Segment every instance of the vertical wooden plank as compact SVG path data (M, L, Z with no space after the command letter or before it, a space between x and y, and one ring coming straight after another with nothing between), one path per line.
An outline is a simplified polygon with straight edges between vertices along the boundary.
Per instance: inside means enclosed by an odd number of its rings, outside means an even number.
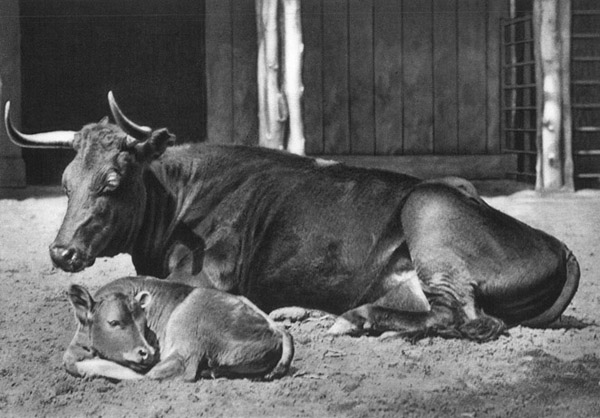
M405 0L403 14L403 36L404 54L403 61L404 75L403 79L405 95L404 100L404 154L418 154L431 153L433 149L433 79L432 10L432 0Z
M434 154L456 154L458 150L458 94L456 81L458 76L457 57L457 7L456 0L433 1L433 79L434 109Z
M350 29L349 34L349 84L350 126L350 146L352 154L373 155L375 151L374 131L374 121L373 50L373 0L349 0L348 24Z
M374 0L374 53L375 129L375 151L378 155L401 154L403 147L403 99L402 42L402 1Z
M233 59L232 89L233 97L233 142L237 144L256 145L258 141L258 113L257 78L256 74L257 68L257 34L255 8L254 0L237 0L232 10L232 39L233 49L232 53Z
M501 149L501 136L500 129L501 107L501 62L500 58L501 42L501 28L500 23L502 18L508 17L509 11L509 3L506 1L488 1L487 30L487 57L486 61L487 83L487 149L488 153L499 153Z
M486 72L486 0L458 0L458 102L459 108L458 121L459 143L459 153L474 154L486 152L487 144L486 125L487 127L486 114L487 109L486 100L487 93Z
M324 153L329 154L346 154L350 153L349 132L349 116L348 71L348 22L347 18L348 4L346 0L323 0L323 96L324 100L323 109L323 123Z
M323 137L323 88L322 58L322 0L303 0L301 6L304 47L303 79L305 87L303 104L304 122L307 154L322 154L324 150Z
M233 139L233 114L232 99L233 95L232 84L232 37L231 0L206 0L205 31L206 53L207 115L207 137L210 142L221 143L231 143Z

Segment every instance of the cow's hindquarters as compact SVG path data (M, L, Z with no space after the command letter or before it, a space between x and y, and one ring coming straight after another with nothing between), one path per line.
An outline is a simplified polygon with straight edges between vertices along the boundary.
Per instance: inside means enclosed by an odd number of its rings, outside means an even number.
M456 295L459 303L464 306L466 317L472 319L480 311L503 320L510 326L534 320L538 323L549 322L559 316L566 307L576 290L579 274L577 262L565 245L557 239L539 230L533 228L489 206L483 202L470 199L451 188L441 185L425 185L416 189L407 200L402 217L410 253L422 282L451 296ZM471 293L473 297L471 307L464 298Z
M542 327L547 325L558 319L565 310L573 298L578 288L580 275L580 270L579 265L575 257L571 251L567 249L567 256L565 261L566 265L566 280L559 296L553 304L546 310L536 317L521 322L521 324L530 327Z

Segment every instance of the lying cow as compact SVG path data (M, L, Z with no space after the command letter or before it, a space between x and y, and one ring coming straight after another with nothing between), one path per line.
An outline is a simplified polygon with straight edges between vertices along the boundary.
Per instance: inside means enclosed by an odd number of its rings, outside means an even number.
M92 297L83 286L71 285L68 293L78 324L77 332L64 356L65 369L73 375L86 377L99 376L120 380L142 378L163 379L182 375L185 380L193 381L199 376L262 376L266 379L281 377L287 373L294 352L292 337L247 299L211 289L199 288L148 277L125 277L107 284Z
M4 122L11 140L25 147L72 147L78 152L63 174L63 184L69 200L64 221L49 251L54 264L72 273L90 266L97 257L129 252L138 273L164 278L192 277L191 283L245 296L266 312L285 306L315 308L341 316L330 331L340 334L380 333L389 329L414 337L435 334L483 341L499 337L509 325L543 326L557 319L569 304L579 285L579 266L574 256L564 243L488 206L465 180L459 188L445 182L433 182L391 172L351 167L257 147L192 144L170 146L175 138L165 129L154 130L136 125L122 114L110 94L111 110L120 127L104 121L84 126L79 132L66 131L27 135L16 130L10 121L7 103Z

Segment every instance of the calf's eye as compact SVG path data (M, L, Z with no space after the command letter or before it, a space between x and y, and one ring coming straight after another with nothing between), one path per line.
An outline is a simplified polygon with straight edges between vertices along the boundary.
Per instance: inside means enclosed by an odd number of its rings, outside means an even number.
M112 327L119 327L120 325L120 321L116 320L112 320L108 321L108 324Z

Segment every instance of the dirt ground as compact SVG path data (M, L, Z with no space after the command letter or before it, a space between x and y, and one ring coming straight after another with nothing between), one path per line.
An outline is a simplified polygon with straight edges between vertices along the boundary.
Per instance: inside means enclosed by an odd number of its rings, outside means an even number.
M93 290L116 278L135 273L128 256L97 260L95 265L81 273L70 274L52 268L47 249L59 226L66 207L66 199L54 188L30 188L3 194L9 198L0 199L0 417L192 417L316 417L435 416L600 417L600 330L597 325L600 296L600 191L580 191L573 195L540 196L507 182L479 182L478 186L490 204L565 241L578 257L583 272L579 290L561 323L549 329L512 328L509 335L493 342L481 344L465 341L428 338L413 344L400 339L332 337L324 333L333 321L332 317L315 312L308 321L289 325L295 339L296 353L290 374L279 381L262 382L239 379L202 380L195 383L143 381L112 383L104 379L86 380L70 377L62 369L61 358L77 327L64 292L70 283L84 284Z

